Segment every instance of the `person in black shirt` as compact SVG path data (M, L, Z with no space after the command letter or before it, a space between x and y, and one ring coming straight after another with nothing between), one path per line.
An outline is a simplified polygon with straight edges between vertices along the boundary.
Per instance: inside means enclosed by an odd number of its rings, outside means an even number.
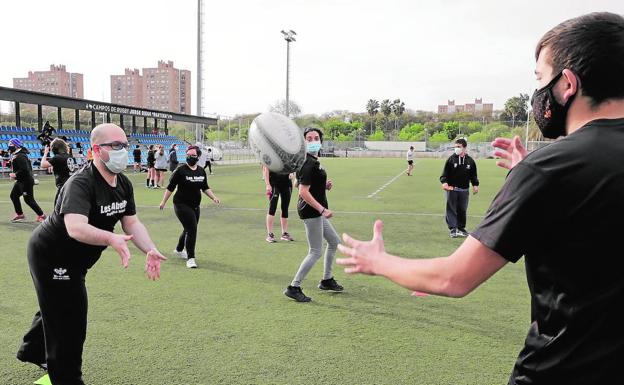
M135 173L141 171L141 164L142 160L141 159L142 155L141 150L139 145L137 144L134 150L133 151L134 171Z
M16 138L11 138L8 143L8 149L11 156L11 163L13 171L9 174L10 178L16 181L10 193L10 198L14 206L15 215L11 222L21 222L25 220L25 216L22 209L20 199L23 195L24 201L37 215L36 222L43 222L46 217L34 197L34 186L35 182L31 163L28 157L28 150L22 146L22 142Z
M478 192L479 180L478 182L476 162L466 153L467 143L465 139L456 139L454 150L455 154L450 156L446 162L440 180L442 184L442 188L446 193L446 222L450 231L450 237L452 238L469 236L466 230L466 216L469 198L469 183L472 183L474 195Z
M154 145L149 145L147 155L147 162L148 174L146 182L147 188L151 188L155 187L156 180L155 159L155 152Z
M604 12L584 15L561 23L543 36L536 48L536 74L539 88L533 94L532 105L537 125L544 137L559 140L528 155L519 138L494 140L495 154L503 158L500 165L511 169L481 224L450 257L429 259L403 259L384 253L381 221L375 222L373 241L363 242L344 236L347 247L339 247L348 258L338 260L338 264L347 266L345 272L382 275L405 287L427 293L458 297L465 296L509 262L515 262L524 256L531 301L531 326L509 380L510 385L566 384L575 385L619 383L624 352L624 315L620 308L624 300L624 260L621 256L621 240L612 234L620 227L624 203L621 197L624 190L624 151L624 82L614 80L624 71L624 16Z
M189 268L197 268L195 249L198 223L200 215L200 210L201 196L202 192L212 199L217 205L221 202L208 186L205 170L197 165L201 150L196 146L189 146L186 152L186 164L179 166L170 177L170 181L165 191L159 207L162 210L172 193L177 189L173 199L175 213L183 227L178 243L173 253L178 256L186 259L186 266Z
M130 256L127 242L132 240L136 247L147 254L145 269L149 278L155 280L160 276L160 262L166 259L156 248L143 224L139 220L136 214L132 183L122 172L127 164L127 141L124 131L114 124L102 124L92 130L91 137L94 159L67 180L61 191L52 215L34 231L29 241L27 251L29 267L38 298L39 308L17 354L19 360L47 367L52 384L84 385L81 368L83 347L86 335L87 319L87 296L85 281L87 272L98 260L103 250L109 245L119 254L123 266L128 267ZM119 220L125 234L116 234L112 231Z
M62 187L70 176L70 175L77 167L74 159L69 156L68 151L68 144L59 138L55 138L51 143L49 148L46 145L41 163L42 168L51 168L55 176L55 183L57 190L54 201L55 206L60 192ZM50 148L54 156L48 160L48 156Z
M267 236L266 241L270 243L275 243L276 241L273 231L273 227L274 219L277 208L278 200L281 196L281 214L280 221L282 233L281 239L287 241L295 241L288 232L288 211L292 190L291 174L280 174L271 172L267 167L263 165L263 172L266 189L266 193L269 199L269 209L266 218L266 222Z
M179 162L177 158L177 144L172 144L170 149L169 152L169 168L171 172L175 171L179 164Z
M340 239L329 220L334 215L328 206L326 191L332 188L332 181L327 179L327 174L318 161L318 157L322 141L322 131L317 128L308 128L304 132L307 150L306 160L297 174L299 197L297 208L299 216L304 221L309 247L308 255L304 259L291 283L284 291L284 295L299 302L308 302L312 299L305 295L301 288L301 283L322 254L323 239L327 240L327 247L325 252L323 277L318 286L322 290L327 290L339 292L344 288L336 282L332 274L332 264Z
M42 129L41 133L37 136L37 138L41 143L44 147L50 144L52 139L51 140L52 135L56 132L55 128L50 125L49 121L46 121L43 128Z

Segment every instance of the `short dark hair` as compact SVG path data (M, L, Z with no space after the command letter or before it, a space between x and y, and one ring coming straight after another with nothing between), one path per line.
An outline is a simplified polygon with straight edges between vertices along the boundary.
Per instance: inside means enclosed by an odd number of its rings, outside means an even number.
M323 142L323 133L320 128L319 128L312 126L313 127L309 127L305 128L303 135L305 139L306 134L313 131L318 132L321 143Z
M583 94L589 97L594 107L609 99L617 99L624 98L624 82L620 79L624 70L624 17L617 14L605 12L595 12L564 21L546 33L537 44L535 55L536 61L543 48L548 47L551 51L551 58L554 74L558 74L565 69L571 69L578 77Z
M197 154L198 157L200 157L202 153L199 147L194 145L191 145L186 149L185 153L191 150L195 150Z
M455 141L456 145L457 144L463 145L461 146L465 148L467 147L467 141L465 139L461 138Z

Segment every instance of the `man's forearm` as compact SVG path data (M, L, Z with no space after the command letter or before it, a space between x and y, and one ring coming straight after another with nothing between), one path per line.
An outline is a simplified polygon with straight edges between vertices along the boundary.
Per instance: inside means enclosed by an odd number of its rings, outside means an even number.
M110 239L113 234L114 233L103 230L97 228L91 225L85 223L67 229L70 237L80 242L85 243L90 245L101 246L108 246L110 242Z
M147 230L141 222L137 220L133 223L124 227L124 232L129 235L133 235L132 241L138 249L145 253L153 249L157 249L155 245L151 239Z
M383 276L400 285L408 289L424 292L431 294L446 296L453 296L448 291L447 278L444 272L446 269L440 265L446 264L447 258L417 259L409 259L388 255L388 259L380 266L376 274Z

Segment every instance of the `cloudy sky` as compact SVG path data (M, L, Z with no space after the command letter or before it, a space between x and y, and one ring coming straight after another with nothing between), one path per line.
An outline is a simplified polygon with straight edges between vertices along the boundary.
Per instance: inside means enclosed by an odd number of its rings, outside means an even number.
M533 75L535 44L544 32L563 20L593 11L624 13L624 0L554 0L550 1L486 0L461 1L457 0L205 0L204 65L205 113L227 115L267 111L269 105L285 97L286 45L279 30L290 29L297 31L297 41L291 45L291 98L300 104L304 113L321 113L339 109L362 112L368 99L401 98L411 110L432 110L452 98L461 104L480 98L500 109L506 99L521 92L531 93L535 87ZM110 74L123 74L124 68L155 67L158 60L172 60L177 68L192 70L193 83L196 77L196 54L197 0L109 0L100 2L63 0L23 0L2 3L2 58L0 62L0 85L12 87L12 77L26 77L28 70L47 70L50 64L66 64L68 71L84 73L85 98L110 102ZM197 93L192 91L194 106Z

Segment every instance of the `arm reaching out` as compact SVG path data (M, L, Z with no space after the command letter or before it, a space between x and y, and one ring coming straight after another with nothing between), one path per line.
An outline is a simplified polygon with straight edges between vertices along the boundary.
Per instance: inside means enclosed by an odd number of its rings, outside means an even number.
M527 156L528 152L522 144L519 136L515 136L513 139L503 138L497 138L491 143L493 147L497 148L494 153L494 155L504 160L496 161L497 166L508 169L512 169L517 164Z
M394 256L386 253L382 235L383 224L378 219L374 225L373 239L369 241L359 241L343 233L344 245L338 245L338 250L348 258L337 259L337 264L345 266L345 272L352 274L357 273L383 276L400 285L413 291L451 297L463 297L484 282L506 264L506 260L474 238L470 237L450 256L430 259L407 259Z

